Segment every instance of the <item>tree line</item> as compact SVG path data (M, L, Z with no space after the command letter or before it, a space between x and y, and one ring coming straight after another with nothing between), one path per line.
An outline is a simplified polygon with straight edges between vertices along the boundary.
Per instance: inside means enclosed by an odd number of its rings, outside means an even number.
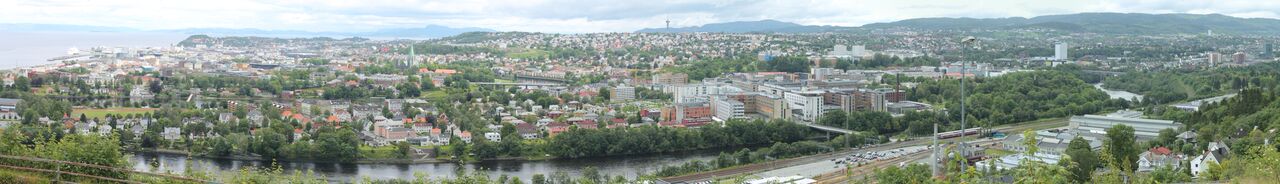
M719 126L714 124L697 128L677 128L650 126L616 129L589 129L578 127L551 137L548 141L548 154L562 158L574 158L654 153L763 144L779 142L793 142L803 139L809 130L805 126L785 121L745 120L730 120Z

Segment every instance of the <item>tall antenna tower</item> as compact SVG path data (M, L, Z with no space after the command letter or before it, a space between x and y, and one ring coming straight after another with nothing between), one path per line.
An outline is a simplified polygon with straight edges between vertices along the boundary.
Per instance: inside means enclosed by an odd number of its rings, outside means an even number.
M669 30L671 29L670 24L671 21L668 19L670 18L666 19L665 23L666 25L666 29Z

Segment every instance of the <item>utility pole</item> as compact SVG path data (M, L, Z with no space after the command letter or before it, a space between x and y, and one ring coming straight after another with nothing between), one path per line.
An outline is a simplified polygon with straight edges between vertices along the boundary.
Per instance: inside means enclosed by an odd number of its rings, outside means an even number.
M941 161L938 155L939 150L937 147L938 135L937 137L938 131L938 125L935 123L933 126L933 141L930 147L932 152L931 157L932 158L931 167L932 177L938 177L943 176L938 166Z

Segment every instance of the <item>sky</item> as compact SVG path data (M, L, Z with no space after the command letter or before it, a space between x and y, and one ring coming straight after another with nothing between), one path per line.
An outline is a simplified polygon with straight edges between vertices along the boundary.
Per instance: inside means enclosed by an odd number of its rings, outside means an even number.
M423 27L427 25L440 25L452 27L478 27L504 31L571 33L600 32L629 32L644 28L664 27L664 20L670 20L673 27L697 26L709 23L771 19L809 25L857 26L872 23L931 17L961 17L984 18L1021 17L1089 12L1222 14L1250 18L1280 18L1280 0L972 0L646 0L622 1L596 0L270 0L0 0L0 23L36 23L124 27L149 30L196 28L251 28L273 30L360 32L389 28Z

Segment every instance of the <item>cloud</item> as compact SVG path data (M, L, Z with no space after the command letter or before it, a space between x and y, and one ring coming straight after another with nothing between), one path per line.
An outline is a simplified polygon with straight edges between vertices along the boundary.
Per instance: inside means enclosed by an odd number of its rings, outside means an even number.
M385 28L420 27L433 24L457 27L481 27L507 31L561 32L566 33L597 32L627 32L648 27L662 27L668 18L676 28L717 22L771 19L817 25L857 26L870 23L929 17L972 17L976 18L1019 17L1086 12L1187 13L1207 14L1213 13L1252 18L1280 18L1280 1L1234 0L1204 1L1170 0L1137 0L1119 1L1097 0L906 0L884 1L854 0L656 0L634 1L568 0L402 0L229 0L207 1L172 0L122 0L100 1L78 0L0 0L0 23L36 23L131 27L145 29L216 28L252 28L282 30L336 31L368 31Z

